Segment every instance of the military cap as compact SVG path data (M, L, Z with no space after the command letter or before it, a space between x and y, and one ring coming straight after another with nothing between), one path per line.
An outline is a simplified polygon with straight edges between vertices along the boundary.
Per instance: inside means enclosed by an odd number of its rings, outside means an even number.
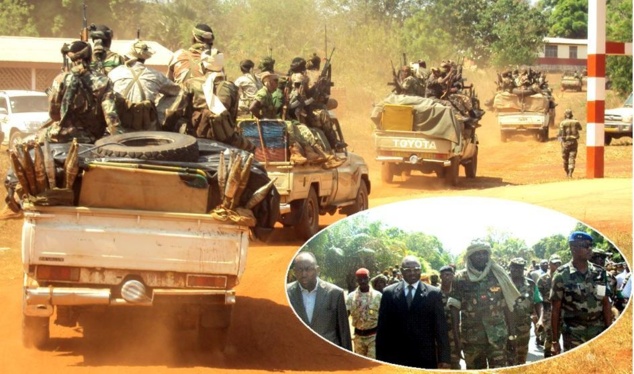
M369 270L365 268L359 268L355 273L356 276L365 275L369 276Z
M592 237L588 234L584 232L580 231L574 231L569 235L568 242L571 243L582 244L586 244L590 245L594 242L593 241Z
M608 257L609 255L608 253L601 249L597 248L593 248L592 252L593 254L593 256L599 256Z
M263 82L266 80L274 80L278 79L278 75L267 71L263 73L260 78L261 78L262 82Z
M447 271L451 271L449 272L454 273L454 269L453 267L449 265L444 265L446 266L441 267L439 271L441 273Z
M522 266L526 266L526 260L518 257L519 258L513 258L510 263L510 265Z
M549 261L545 259L543 259L540 261L540 265L547 265Z
M554 254L550 256L549 262L552 263L561 263L562 261L559 255L555 254Z
M126 56L132 59L138 59L145 60L153 56L154 52L148 45L145 41L139 40L135 40L130 46L129 50L126 54Z

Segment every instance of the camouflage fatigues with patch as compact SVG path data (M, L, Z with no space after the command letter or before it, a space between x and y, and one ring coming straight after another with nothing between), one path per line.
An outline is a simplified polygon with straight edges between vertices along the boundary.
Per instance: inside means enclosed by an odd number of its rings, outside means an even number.
M407 76L401 83L401 86L402 90L401 94L408 95L420 95L421 93L421 89L419 81L416 77L409 75L411 76Z
M456 343L453 332L450 330L448 334L451 353L450 357L450 361L451 369L461 369L460 362L460 357L456 350ZM447 324L449 326L453 326L453 321L452 314L450 308L447 303L449 297L449 293L442 292L442 300L444 308Z
M550 295L550 291L552 287L552 278L551 273L547 272L538 279L537 285L540 292L543 296L543 322L544 328L543 332L544 336L544 351L545 357L549 357L550 355L552 344L552 328L551 324L552 310L552 305L548 297Z
M582 128L580 122L574 119L565 119L560 123L558 136L561 140L562 148L562 156L564 168L566 173L575 168L575 162L578 146L579 133Z
M191 78L200 77L204 76L201 65L201 55L208 46L202 43L194 43L188 50L182 49L175 52L168 66L167 78L175 82L181 84ZM211 55L217 54L219 52L214 48L212 48Z
M588 271L584 274L576 269L571 261L557 269L553 277L550 301L561 300L561 318L563 322L563 328L562 332L565 352L597 336L606 328L603 317L603 308L602 301L604 297L609 297L611 293L608 284L605 269L588 262ZM599 296L602 290L605 296Z
M506 302L501 288L498 281L493 272L489 272L488 277L479 282L471 282L465 269L456 274L452 287L453 289L449 296L461 302L461 340L467 369L479 369L494 368L506 366L507 361L506 346L508 338L508 330L505 315Z
M352 318L352 326L354 329L354 336L353 340L355 353L371 358L376 358L376 350L375 345L377 324L378 325L379 310L382 294L374 289L370 288L369 292L361 293L358 288L347 295L346 302L346 307Z
M519 285L515 283L516 287L522 296L516 303L514 310L514 322L516 326L517 337L516 344L516 354L517 358L514 364L522 364L526 363L530 338L530 332L532 324L531 315L535 308L535 304L542 303L542 298L537 286L533 280L529 278L524 278L524 282Z
M42 134L51 142L66 143L75 138L81 143L92 143L106 134L117 134L122 132L121 124L115 108L114 92L111 81L103 74L93 72L81 66L74 66L69 73L61 73L55 78L49 93L49 114L54 123Z
M92 61L90 65L91 70L100 72L105 75L107 75L115 68L119 66L124 64L124 57L106 47L103 47L103 52L95 51L93 52Z

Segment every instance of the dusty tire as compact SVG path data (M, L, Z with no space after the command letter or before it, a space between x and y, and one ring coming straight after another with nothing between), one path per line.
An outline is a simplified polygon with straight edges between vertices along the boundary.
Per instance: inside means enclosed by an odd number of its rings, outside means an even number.
M302 201L299 221L295 226L297 235L300 239L307 240L319 231L319 208L317 195L313 187L311 187L307 198Z
M445 168L445 172L444 176L446 184L450 186L455 186L458 184L458 180L459 170L460 163L457 157L453 157L450 161L451 161L451 165Z
M154 131L140 131L110 136L99 139L94 143L98 148L94 151L99 155L107 157L113 157L130 158L148 160L193 162L197 162L198 158L198 146L196 138L191 136L172 132Z
M477 169L477 165L479 148L477 146L474 154L468 163L464 165L465 173L466 177L469 178L474 178L476 177Z
M359 190L358 188L356 199L354 204L349 207L345 210L345 214L348 216L368 209L369 205L368 191L366 182L362 179L360 182Z
M385 183L391 183L393 182L394 172L394 167L392 163L384 162L382 165L381 169L381 173L382 181Z
M22 337L23 345L28 348L33 347L39 349L43 349L49 341L50 336L49 329L49 318L25 316L23 314L22 325Z

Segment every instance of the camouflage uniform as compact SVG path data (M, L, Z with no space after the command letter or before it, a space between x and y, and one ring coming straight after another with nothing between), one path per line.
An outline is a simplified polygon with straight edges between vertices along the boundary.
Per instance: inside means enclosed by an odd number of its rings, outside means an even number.
M583 274L577 270L571 261L557 269L553 277L550 298L551 302L557 300L561 301L561 318L563 322L563 328L562 332L565 352L597 336L606 328L603 316L603 307L602 303L604 296L599 296L599 286L605 287L604 292L606 296L610 296L606 273L604 269L589 262L587 272Z
M549 271L539 278L537 285L540 292L544 296L543 304L544 348L544 357L549 357L551 354L552 340L553 342L551 321L552 313L552 305L548 297L550 295L550 291L552 287L552 276Z
M254 97L254 100L260 102L261 108L262 118L270 119L274 119L278 117L277 114L276 105L273 99L272 94L268 91L267 87L263 87L257 91Z
M188 50L181 49L175 52L170 61L168 67L167 77L174 82L181 84L191 78L205 76L201 64L201 55L208 47L208 45L203 43L194 43ZM218 54L218 51L214 48L212 48L210 53L211 55Z
M243 115L244 114L250 115L249 109L255 94L259 90L263 87L262 82L257 79L253 73L246 73L236 79L234 83L239 88L240 92L239 110L239 114Z
M488 368L505 367L507 362L506 347L508 332L505 316L506 301L498 281L491 271L486 278L479 282L470 282L466 269L458 272L455 277L450 297L456 299L461 302L461 340L467 369L486 369L488 360Z
M409 75L411 76L408 76L402 80L401 85L402 90L401 94L408 95L419 95L421 90L419 82L417 78L413 76Z
M560 139L562 146L562 156L564 169L569 176L572 176L572 172L575 167L575 162L578 146L579 133L582 128L580 122L572 118L569 119L565 119L560 123L558 137Z
M523 283L519 284L515 283L515 286L523 297L520 302L516 303L514 310L514 322L516 326L517 337L516 346L516 350L517 360L514 364L522 364L526 363L532 322L531 315L535 308L535 305L543 302L540 292L532 279L528 278L524 278Z
M376 358L375 339L376 341L376 331L378 323L379 311L382 293L370 288L369 292L363 293L358 288L347 295L346 302L346 307L352 318L352 326L354 329L354 335L353 340L355 353L371 358Z
M113 134L122 133L120 120L116 111L114 93L111 81L105 75L86 69L82 64L71 68L70 73L61 73L55 78L49 93L49 115L54 122L46 131L44 135L50 142L70 142L75 137L81 143L91 143L108 133Z
M98 71L105 75L107 75L115 68L119 66L124 65L124 58L117 53L112 51L108 48L104 46L102 51L93 51L92 61L90 65L92 71Z
M456 342L454 338L454 334L450 330L448 336L449 337L450 351L451 349L450 361L451 369L461 369L460 362L460 357L456 349ZM449 297L449 293L442 292L442 300L444 308L447 324L449 326L453 326L453 319L451 311L449 306L447 303Z
M191 135L201 138L213 139L251 152L255 147L249 141L241 136L235 129L235 122L238 104L237 89L233 83L222 79L216 79L213 84L213 93L224 106L226 110L219 114L214 114L209 108L206 100L203 86L209 77L205 76L188 79L184 85L186 91L192 93L192 107L193 111L191 121L191 127L186 131Z

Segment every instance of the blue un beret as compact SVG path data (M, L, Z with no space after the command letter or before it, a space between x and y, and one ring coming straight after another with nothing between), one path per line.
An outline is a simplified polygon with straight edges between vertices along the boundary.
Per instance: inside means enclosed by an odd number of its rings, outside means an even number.
M593 241L593 240L591 236L588 234L584 232L580 231L576 231L571 233L568 239L569 244L570 243L574 242L578 242L589 241L591 245Z

